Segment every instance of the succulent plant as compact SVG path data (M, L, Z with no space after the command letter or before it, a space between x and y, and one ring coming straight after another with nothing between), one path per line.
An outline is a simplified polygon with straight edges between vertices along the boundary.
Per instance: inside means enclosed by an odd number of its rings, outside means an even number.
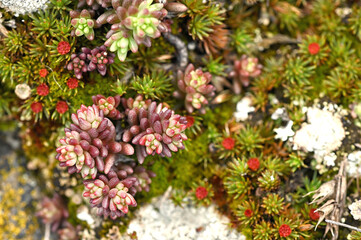
M93 27L95 27L95 22L92 18L91 13L87 10L85 9L80 12L78 11L70 11L70 15L72 19L71 22L72 26L76 29L73 29L71 33L74 37L74 35L78 36L78 37L83 35L88 39L92 41L94 38L94 32Z
M247 55L242 55L241 59L234 62L234 70L230 73L231 77L235 78L233 82L233 89L236 94L240 93L241 86L242 84L245 88L249 86L249 78L252 77L256 77L260 75L262 69L262 65L258 63L258 58L254 58L246 56Z
M129 190L132 193L144 191L148 192L149 191L149 187L151 183L151 178L153 178L157 175L155 173L149 170L147 170L142 166L137 165L134 161L124 164L126 163L119 163L111 169L116 172L119 178L133 177L137 179Z
M118 163L113 165L111 169L107 175L100 174L97 179L84 181L85 189L83 196L89 198L91 206L98 208L98 215L103 215L106 217L110 216L113 219L122 216L128 212L128 206L136 206L137 204L133 196L138 192L145 190L145 191L149 191L149 184L151 183L151 179L157 175L141 166L139 166L133 161L126 163L119 163L119 160Z
M107 70L106 65L114 63L114 59L115 55L108 53L105 46L100 46L102 47L97 47L91 50L91 49L84 47L80 50L83 52L76 54L72 54L70 63L68 63L67 68L70 71L74 70L76 78L81 79L83 73L93 71L97 69L99 73L103 76L105 75Z
M117 55L120 61L124 61L129 50L135 53L138 49L138 45L143 44L149 48L151 45L151 38L159 38L162 32L167 32L167 27L160 20L167 15L167 11L163 8L163 4L159 3L152 4L152 0L136 0L132 2L129 0L124 0L121 5L119 1L112 1L112 7L114 8L101 15L96 21L99 25L107 23L112 24L111 30L105 36L109 39L105 42L105 46L109 47L111 52L117 52Z
M110 6L111 0L80 0L78 3L77 7L79 8L83 8L86 5L90 6L93 10L98 10L100 6L104 8L106 8Z
M75 227L71 224L69 222L65 222L63 225L63 227L59 230L57 232L59 236L59 240L78 240L79 238L78 233L81 227L79 225L76 227Z
M129 112L129 111L133 109L138 112L140 108L145 108L143 109L147 110L152 101L149 99L145 100L142 95L137 95L134 99L132 98L121 98L121 101L125 111L126 116Z
M137 204L134 198L128 191L135 181L135 178L128 178L122 181L120 181L115 172L111 172L113 173L108 174L109 178L105 175L101 175L95 180L88 181L84 182L86 189L83 194L84 197L90 198L90 202L93 207L98 207L98 214L107 217L109 216L113 219L120 217L127 213L128 213L128 206L136 206Z
M127 123L130 125L125 130L121 139L125 142L131 142L136 145L136 152L139 163L143 163L145 157L149 155L160 154L158 155L171 157L171 151L176 152L180 149L184 149L183 141L188 139L184 133L183 133L186 128L187 123L186 118L174 113L175 112L165 107L163 109L163 104L158 104L155 102L151 102L149 106L143 105L148 107L144 107L129 109L125 111ZM123 102L128 102L128 100L123 100ZM129 102L133 102L132 106L135 103L131 100Z
M87 59L90 61L88 65L88 71L94 71L96 68L103 77L106 73L106 65L114 63L114 60L115 54L109 54L107 51L105 46L100 46L102 47L97 47L91 50L88 48L82 48L82 52L86 54L87 55Z
M56 158L60 161L60 166L64 167L67 166L69 173L81 172L82 176L85 177L89 175L94 179L98 171L101 172L108 173L113 165L114 163L114 153L121 153L127 155L131 155L135 152L131 144L115 142L115 128L113 124L109 119L104 117L104 113L95 105L88 107L82 105L76 114L72 114L72 119L73 123L70 127L65 129L66 136L60 140L61 146L56 149L58 153Z
M207 99L215 95L215 87L209 83L211 82L212 76L208 71L204 73L200 68L195 70L193 64L189 64L186 68L184 72L178 70L178 80L177 84L179 89L178 91L174 92L174 96L180 98L185 98L185 107L188 112L191 113L196 109L200 110L201 113L205 113L204 106L209 103Z
M80 53L82 54L72 54L71 57L71 62L68 63L67 68L70 71L74 71L76 78L80 79L82 78L82 74L88 71L88 65L86 62L86 54L84 53Z
M120 96L118 95L114 97L109 97L105 98L103 95L97 95L92 97L93 103L98 106L99 109L103 111L104 115L110 118L116 119L116 120L121 118L123 115L116 109L118 106L120 102Z
M52 198L44 197L41 202L40 205L39 211L36 212L36 215L41 218L45 225L46 224L51 224L51 229L52 231L56 231L60 226L63 220L69 216L68 212L62 201L61 197L57 194L55 194Z

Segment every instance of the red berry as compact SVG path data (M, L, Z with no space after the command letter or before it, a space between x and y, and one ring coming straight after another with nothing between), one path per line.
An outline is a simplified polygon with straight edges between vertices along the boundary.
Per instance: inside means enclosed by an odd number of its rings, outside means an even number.
M246 209L244 213L245 216L249 218L250 217L252 216L253 212L251 209Z
M194 122L195 122L194 117L190 116L186 116L187 124L186 123L186 128L188 128L192 126L193 126Z
M67 82L67 84L70 89L74 89L78 87L78 80L75 78L69 78Z
M45 69L40 69L39 72L40 77L41 77L45 78L48 74L48 73L47 69L43 68Z
M253 171L257 171L259 169L260 163L258 158L250 158L247 163L247 164L250 170L251 169Z
M40 84L37 88L37 94L40 96L47 96L49 93L49 87L44 83Z
M63 114L68 111L68 106L66 102L64 101L58 101L58 103L56 105L56 111L61 114Z
M279 233L281 237L287 237L292 233L292 229L286 224L282 224L279 229Z
M312 208L311 210L310 208L309 216L312 220L317 221L320 217L319 212L315 212L316 209Z
M310 43L308 46L309 53L312 55L314 55L318 53L320 49L320 47L318 43Z
M227 138L226 138L222 141L222 145L225 149L229 150L233 149L235 144L235 140L233 138L229 137Z
M57 50L59 54L63 55L67 54L70 50L70 48L71 48L69 43L65 41L61 41L61 43L60 41L57 47Z
M34 113L38 113L42 111L42 103L40 102L34 102L31 104L31 108Z
M199 186L198 188L197 186L196 193L195 192L197 199L201 200L205 198L206 196L207 198L208 193L207 189L205 187Z

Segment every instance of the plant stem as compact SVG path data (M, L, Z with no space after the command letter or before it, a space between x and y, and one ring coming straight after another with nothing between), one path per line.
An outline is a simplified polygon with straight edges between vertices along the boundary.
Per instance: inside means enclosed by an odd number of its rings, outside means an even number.
M361 232L361 229L350 225L338 222L331 220L326 219L325 222L332 224L333 224L344 227L360 232Z

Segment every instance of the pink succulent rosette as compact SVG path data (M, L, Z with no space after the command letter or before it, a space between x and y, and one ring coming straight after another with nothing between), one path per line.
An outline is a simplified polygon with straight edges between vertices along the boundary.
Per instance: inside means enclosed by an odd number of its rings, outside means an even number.
M40 217L42 220L44 224L49 224L51 225L51 229L53 232L57 230L61 225L62 221L68 217L69 215L67 209L63 203L61 197L57 194L55 194L52 198L44 197L40 203L39 211L36 212L36 216Z
M241 89L241 85L245 86L243 87L248 87L250 82L250 77L256 77L260 75L263 67L262 65L258 63L258 58L249 57L245 55L242 55L241 59L234 62L234 69L230 74L231 77L235 78L233 82L233 86L235 94L239 94Z
M116 109L118 106L120 102L120 96L118 95L114 97L110 97L112 96L106 98L102 95L97 95L92 97L93 103L98 106L99 109L103 111L104 115L110 118L117 120L123 117L123 114L122 114Z
M139 163L143 163L145 157L149 155L160 154L158 155L171 157L171 151L176 152L180 149L184 149L183 141L188 140L184 132L186 128L186 118L174 113L175 112L165 107L163 109L163 104L157 104L156 102L152 102L147 108L142 107L140 108L128 109L127 114L127 121L130 127L124 131L122 139L125 142L130 142L136 145L136 152Z
M147 110L149 106L152 102L150 99L145 100L142 95L137 95L134 99L132 98L122 98L121 101L123 106L125 110L125 114L128 115L130 110L134 110L133 109L138 113L140 108Z
M76 114L72 114L72 119L73 123L70 127L65 129L66 137L60 140L61 146L57 148L57 154L56 158L60 161L60 166L68 168L69 173L80 172L84 178L89 175L94 179L98 171L108 173L114 162L114 153L121 153L127 155L131 155L135 152L131 144L115 142L115 128L113 124L109 119L104 117L103 111L98 109L99 108L95 105L88 107L82 105Z
M109 180L105 175L100 175L95 181L85 182L85 186L86 190L84 191L83 196L87 198L90 198L90 202L93 207L97 207L99 215L109 216L113 219L120 217L127 213L128 213L128 206L136 206L137 204L133 196L128 192L128 188L124 185L132 185L135 180L133 179L128 179L121 181L115 176Z
M182 71L178 71L178 81L177 83L179 91L174 92L174 96L178 98L185 98L185 107L188 112L191 113L196 109L200 111L201 113L205 113L205 107L208 103L208 99L215 95L215 88L213 85L209 84L212 79L212 75L208 72L203 72L200 68L195 70L194 66L190 63L186 68L184 74Z

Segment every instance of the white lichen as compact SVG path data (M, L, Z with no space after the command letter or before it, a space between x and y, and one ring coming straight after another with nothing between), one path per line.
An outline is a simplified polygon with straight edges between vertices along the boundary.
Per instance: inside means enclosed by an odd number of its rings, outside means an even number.
M351 153L350 153L347 158L348 162L346 170L348 175L348 176L352 177L356 177L354 178L361 176L361 151L355 151Z
M19 16L20 15L38 11L40 9L44 9L48 0L0 0L0 8L4 8L9 11L13 12L15 16Z
M84 206L82 206L78 208L77 213L77 218L83 221L88 222L86 223L90 226L94 226L95 222L94 218L93 217L89 212L89 211L88 207Z
M283 141L287 141L288 138L293 136L295 134L293 130L292 131L293 121L290 120L285 127L275 128L274 131L276 134L275 139L281 139Z
M350 209L351 213L351 214L355 220L360 220L361 218L361 200L358 200L351 204L348 208Z
M31 93L31 89L28 84L23 83L25 84L20 84L16 85L15 89L15 93L20 99L24 100L30 97Z
M237 122L247 120L248 116L248 115L250 112L254 112L255 108L252 105L252 101L251 97L247 96L246 96L240 100L237 104L236 108L236 112L234 113L234 117L235 117Z
M330 104L324 104L322 109L317 106L307 108L306 111L308 120L307 123L303 123L300 129L296 133L293 140L293 150L302 150L306 152L314 152L314 156L317 162L316 167L319 171L321 173L325 172L329 166L335 166L335 161L337 157L333 152L340 147L346 134L341 121L341 117L346 113L336 105Z
M273 120L282 119L284 121L288 121L289 119L288 114L285 108L283 107L281 108L277 108L275 112L271 115L271 119Z
M219 214L216 209L216 206L212 205L208 207L197 207L190 205L183 207L175 206L169 198L165 198L160 198L154 199L153 203L141 207L136 214L137 217L130 222L128 229L128 234L131 234L134 230L137 234L138 239L157 240L165 240L174 239L191 240L195 239L200 240L214 240L219 239L236 240L246 240L245 236L228 227L227 227L230 223L229 219Z

